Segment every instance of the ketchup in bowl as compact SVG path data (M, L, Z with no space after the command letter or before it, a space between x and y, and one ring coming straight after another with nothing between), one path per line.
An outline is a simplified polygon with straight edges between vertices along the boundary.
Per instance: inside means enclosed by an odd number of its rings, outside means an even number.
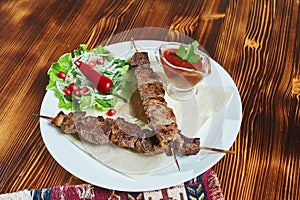
M196 53L200 56L198 62L191 62L184 60L178 56L176 54L180 45L179 43L170 43L160 46L160 60L166 75L170 83L174 86L180 89L189 89L193 87L200 82L203 78L211 73L210 63L207 55L197 49Z
M178 49L174 48L170 48L165 50L164 49L163 56L168 62L168 63L163 60L162 61L163 67L167 77L168 77L169 81L170 82L176 87L180 88L185 89L193 87L197 84L203 79L203 75L198 72L202 72L204 75L206 71L205 66L203 66L203 59L204 58L200 57L197 63L192 63L182 59L176 55L176 53ZM179 69L182 68L196 70L194 71L188 71L183 69ZM175 68L172 65L176 66L180 68Z

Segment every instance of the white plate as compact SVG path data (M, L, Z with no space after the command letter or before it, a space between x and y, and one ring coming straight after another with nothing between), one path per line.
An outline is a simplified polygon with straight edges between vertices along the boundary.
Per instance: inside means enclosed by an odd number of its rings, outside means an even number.
M135 179L130 178L105 166L81 150L60 133L58 129L54 127L45 119L40 119L40 125L42 137L49 152L60 165L69 172L79 178L89 183L105 188L122 191L146 191L164 188L180 184L193 178L203 173L217 163L225 154L223 153L217 153L201 150L199 154L195 156L185 157L178 158L181 168L179 172L175 165L172 165L165 169L151 173L141 178ZM241 122L242 114L242 108L240 96L235 84L228 74L219 64L212 60L212 75L205 79L206 85L211 88L229 92L233 94L229 103L222 109L215 113L206 121L197 134L201 139L202 146L211 146L224 149L229 149L232 145L238 134ZM57 99L52 91L47 91L41 106L41 115L55 116L59 111L57 104ZM116 56L132 50L131 42L124 42L111 45L106 47ZM163 43L163 41L145 40L136 41L137 46L147 51L153 56L153 51Z

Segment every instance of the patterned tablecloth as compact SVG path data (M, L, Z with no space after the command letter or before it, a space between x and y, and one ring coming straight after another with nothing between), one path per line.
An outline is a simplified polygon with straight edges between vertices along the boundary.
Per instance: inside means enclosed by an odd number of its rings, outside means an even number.
M224 199L223 195L218 178L213 170L210 169L198 177L179 185L172 187L158 190L141 192L127 192L115 191L95 186L88 184L76 185L72 185L58 186L51 188L28 190L24 190L12 193L4 194L0 195L0 200L5 199L20 199L24 200L28 199L39 200L41 199L46 200L80 200L84 199L107 200L176 200L220 200Z

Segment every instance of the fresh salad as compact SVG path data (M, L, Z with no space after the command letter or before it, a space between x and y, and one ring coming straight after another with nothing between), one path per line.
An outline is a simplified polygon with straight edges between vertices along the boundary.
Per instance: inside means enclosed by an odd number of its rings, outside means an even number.
M88 50L85 44L82 44L78 50L74 50L74 54L68 53L62 55L56 63L53 63L47 74L49 75L49 83L46 88L48 90L53 90L59 100L58 107L68 110L70 109L76 111L88 108L93 107L101 111L106 111L114 107L119 97L116 94L120 93L122 89L125 75L132 67L124 60L114 58L114 57L108 50L101 46Z

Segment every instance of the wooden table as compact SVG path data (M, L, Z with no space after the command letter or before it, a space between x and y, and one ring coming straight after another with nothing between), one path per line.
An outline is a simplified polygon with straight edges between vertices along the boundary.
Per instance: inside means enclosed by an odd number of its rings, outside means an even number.
M105 1L67 1L51 0L31 1L1 0L0 5L0 45L1 49L0 86L0 193L14 192L19 190L43 188L66 184L77 184L83 182L62 168L50 155L41 138L38 118L32 113L38 113L48 84L47 70L61 55L78 48L79 44L86 43L90 49L111 36L124 31L144 27L159 27L177 31L196 39L208 52L233 78L241 95L243 107L243 119L239 134L231 149L235 151L235 155L226 155L213 169L217 173L226 199L296 199L300 197L300 91L299 87L300 71L299 59L300 29L299 0L262 1L258 0L212 0L167 1L161 0L151 1L141 0L121 1L117 0ZM160 37L158 33L152 37Z

